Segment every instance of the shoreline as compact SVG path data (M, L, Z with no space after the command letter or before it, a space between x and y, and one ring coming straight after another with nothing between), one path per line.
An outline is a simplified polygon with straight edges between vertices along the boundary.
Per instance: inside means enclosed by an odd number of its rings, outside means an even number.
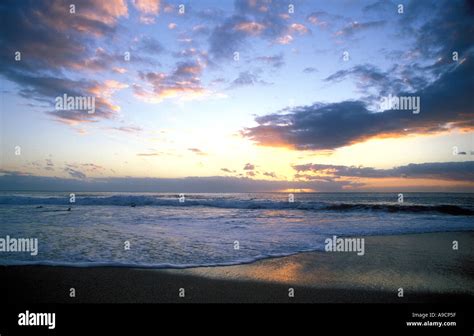
M293 252L288 254L264 256L253 260L218 264L186 265L187 266L173 265L164 266L162 265L141 265L137 264L103 263L92 262L89 264L80 263L44 262L33 263L25 262L22 264L0 264L0 267L43 267L66 268L78 268L87 269L102 268L106 269L108 268L144 270L169 271L183 271L197 269L206 269L230 267L246 266L270 260L293 257L299 255L318 253L325 253L325 251L316 249ZM366 235L358 236L354 235L348 236L340 236L334 235L338 238L361 238L370 239L374 237L382 239L385 237L394 237L435 235L440 234L457 234L472 233L474 236L474 230L467 230L463 231L454 231L448 232L444 231L436 232L417 232L388 235Z
M231 303L248 302L380 303L429 302L474 302L474 232L462 232L423 233L392 236L366 236L366 254L360 257L356 253L316 252L302 252L288 256L267 258L250 263L230 266L214 266L180 269L163 269L102 266L92 267L38 266L0 266L0 278L5 279L4 283L7 295L7 302L42 303L172 303L179 302L208 303L227 302ZM453 239L458 241L459 249L455 251L451 248ZM69 297L71 287L75 289L76 297ZM403 288L404 297L398 297L398 288ZM294 292L294 297L289 297L290 287ZM179 295L184 288L184 297Z

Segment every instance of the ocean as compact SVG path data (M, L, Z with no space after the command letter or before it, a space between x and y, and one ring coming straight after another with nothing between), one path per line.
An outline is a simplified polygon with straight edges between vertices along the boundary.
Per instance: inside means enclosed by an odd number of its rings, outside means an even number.
M183 202L179 202L179 195L166 193L75 193L75 203L71 204L69 193L11 192L0 192L0 238L38 238L38 256L17 252L0 252L0 265L44 264L49 265L86 266L116 266L166 268L179 268L244 264L266 258L289 255L306 251L323 251L325 239L336 235L340 237L355 237L363 235L396 235L401 234L474 230L474 194L450 193L403 193L404 203L398 203L398 193L295 193L293 202L288 201L288 193L213 194L186 194Z

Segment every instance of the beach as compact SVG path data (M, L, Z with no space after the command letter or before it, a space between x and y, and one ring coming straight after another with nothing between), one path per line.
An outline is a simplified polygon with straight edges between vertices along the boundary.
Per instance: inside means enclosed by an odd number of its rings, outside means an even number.
M299 303L448 303L474 302L474 232L428 233L365 237L365 254L361 256L347 252L316 252L298 253L290 256L264 259L246 264L230 266L199 267L180 269L164 269L119 267L75 267L31 265L27 266L0 266L0 277L5 288L2 292L9 303L208 303ZM453 241L458 241L458 249L453 251ZM75 297L70 297L70 288L75 288ZM399 288L403 288L403 297L399 297ZM290 289L294 290L294 297L289 297Z

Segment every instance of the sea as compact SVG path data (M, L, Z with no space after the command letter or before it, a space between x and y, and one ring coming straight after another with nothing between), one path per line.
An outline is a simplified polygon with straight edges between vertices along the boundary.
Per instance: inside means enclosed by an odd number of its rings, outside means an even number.
M295 193L293 203L288 193L198 193L182 195L167 193L76 193L73 204L68 192L0 192L0 238L29 238L38 240L38 252L36 256L23 252L0 252L0 265L55 265L89 267L98 266L116 266L150 268L180 268L245 264L261 259L284 256L309 251L323 251L327 237L355 237L373 235L391 235L474 230L474 193L404 193L402 204L397 193Z

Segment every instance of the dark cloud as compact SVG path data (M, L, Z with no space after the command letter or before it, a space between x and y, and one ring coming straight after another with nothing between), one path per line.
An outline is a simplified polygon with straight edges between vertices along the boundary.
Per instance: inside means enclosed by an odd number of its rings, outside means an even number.
M88 84L84 83L84 81L67 79L45 75L36 75L19 70L12 67L7 69L5 67L2 72L4 76L18 84L21 88L18 93L25 98L30 98L51 104L54 102L54 98L65 93L69 96L78 96L88 90Z
M237 52L241 47L247 36L246 32L237 30L235 30L235 26L240 23L246 21L246 18L241 16L234 16L226 20L227 21L223 23L214 28L209 38L209 42L210 46L209 50L212 55L217 59L221 59L225 58L232 59L234 52Z
M83 169L88 172L92 172L97 173L102 171L106 169L105 168L99 165L91 163L84 163L79 165L80 168Z
M188 148L188 150L198 155L205 156L208 154L206 153L201 150L197 148Z
M409 93L399 92L398 96L420 96L421 110L419 114L414 114L410 111L400 110L387 110L383 112L375 113L367 108L367 103L360 101L348 101L327 104L317 103L310 106L304 106L298 107L278 113L257 117L258 126L245 129L242 134L262 145L289 147L312 150L333 149L381 136L399 137L409 134L424 134L442 132L451 127L455 127L466 130L474 128L474 108L472 102L472 92L474 92L474 60L470 57L464 62L448 68L440 78L421 90Z
M81 179L85 179L87 176L82 172L76 169L70 168L71 167L68 167L64 168L64 171L69 174L72 178Z
M77 192L92 192L96 191L125 192L182 192L186 193L199 192L263 192L280 191L290 189L311 189L321 191L339 191L346 187L358 185L347 181L278 181L258 180L241 177L197 177L175 178L101 178L86 178L83 173L72 172L74 179L43 177L45 176L33 176L25 173L0 171L0 190L56 191L73 190Z
M120 4L120 1L113 1L108 5L104 3L90 0L84 0L77 4L75 14L69 14L69 2L54 0L46 2L38 1L13 1L7 0L0 3L0 19L2 26L0 32L1 54L7 59L13 58L14 51L21 51L23 55L22 65L31 69L40 68L57 69L74 67L81 64L94 50L84 48L86 42L97 36L112 35L115 31L117 19L127 13L126 5Z
M96 191L125 192L206 192L266 192L296 189L316 190L322 192L331 192L355 189L356 190L367 190L363 184L357 181L359 177L372 176L380 178L393 175L399 177L404 174L409 178L427 178L466 181L473 182L473 162L455 162L453 163L438 163L412 164L389 170L366 170L341 166L321 165L300 165L298 169L305 174L299 174L296 178L301 179L296 181L268 180L262 180L240 177L197 177L175 178L134 178L130 177L118 178L109 177L97 178L86 178L84 173L72 168L67 171L73 179L52 177L36 176L23 172L0 170L0 190L57 191L72 190L90 192ZM339 172L339 176L317 176L318 169L332 169ZM447 190L434 185L429 187L416 187L417 191L423 190L428 191ZM454 191L472 191L472 186L461 186L448 189ZM385 189L392 191L413 190L398 186L391 189ZM347 175L356 175L343 179L337 179Z
M352 36L356 33L361 32L365 30L379 27L383 26L385 23L385 21L380 21L358 22L354 21L347 25L342 29L336 32L335 36L341 36L348 37Z
M288 14L288 1L284 0L275 0L270 3L266 0L235 0L235 9L238 14L251 17L253 21L265 26L262 35L267 38L273 39L286 33L288 28L287 23L283 15Z
M281 0L274 1L270 4L265 0L235 0L235 13L216 26L209 37L210 53L215 58L227 58L231 60L234 52L242 48L248 36L257 36L269 40L274 40L284 35L288 32L289 28L286 21L281 14L288 14L288 2Z
M191 77L192 78L201 74L203 69L203 66L197 62L190 61L188 62L180 62L178 63L174 72L173 75L177 80L185 79L189 77Z
M55 166L53 162L52 159L45 159L46 163L44 167L45 170L49 171L53 171L56 169L54 168Z
M466 130L474 128L473 108L471 94L474 90L473 76L474 34L472 22L474 17L474 7L467 1L451 2L443 1L433 4L432 16L426 17L426 3L413 1L405 5L406 11L400 18L401 27L408 27L405 34L415 39L414 51L418 50L424 57L423 64L412 62L402 66L395 64L388 70L383 71L371 65L358 65L352 68L341 70L327 77L326 82L335 82L355 78L358 90L365 95L358 101L347 101L336 103L316 103L312 105L285 109L279 112L256 118L258 126L245 129L242 134L262 145L290 147L300 149L320 150L333 149L381 136L397 137L412 134L422 134L442 132L452 127ZM421 113L415 116L409 111L387 110L382 113L373 105L378 102L380 108L380 98L389 94L400 96L420 96ZM359 23L354 21L339 31L339 35L351 35L355 32L384 25L382 20ZM312 13L307 19L314 24L318 24L327 13ZM459 62L453 62L451 58L453 50L459 52ZM365 10L381 9L381 3Z
M127 16L127 7L125 2L118 0L106 3L85 0L77 4L75 14L69 14L69 3L57 0L46 2L37 1L3 1L0 5L0 19L3 29L0 30L0 55L2 59L0 66L0 76L19 85L19 95L42 102L54 107L54 99L65 94L69 96L96 96L96 110L94 114L89 114L82 111L48 111L59 121L70 124L96 121L103 118L110 119L115 115L116 109L108 99L96 94L100 84L95 81L84 79L70 79L63 73L70 70L81 72L104 71L116 57L95 46L94 40L105 35L113 38L119 17ZM14 61L16 51L21 52L21 61Z
M374 178L389 178L393 177L416 178L463 181L474 182L474 161L466 161L464 162L440 162L416 164L410 164L389 169L378 169L370 167L363 167L336 165L318 164L312 164L294 165L293 168L298 172L311 172L317 175L318 174L328 175L334 178L345 177Z
M311 73L317 72L317 69L313 67L305 67L307 68L303 69L303 72L308 74Z
M137 51L139 52L143 52L153 54L158 54L162 53L165 49L163 45L158 41L150 36L147 36L142 39L137 47Z
M345 70L340 70L324 79L327 82L340 82L350 77L356 79L356 85L359 91L370 96L369 91L376 92L378 97L390 94L398 94L401 92L412 92L426 87L429 83L426 75L429 69L420 66L416 64L406 65L402 67L397 65L392 66L388 71L382 71L373 65L367 64L361 64Z
M387 74L380 71L374 66L366 64L364 65L358 65L350 69L340 70L333 74L325 78L325 81L340 81L344 79L350 75L355 75L365 79L371 86L375 83L385 81Z
M279 68L283 66L285 64L284 59L284 57L282 53L279 53L281 54L270 56L261 56L256 58L256 60L262 62L271 66L275 68Z
M263 172L263 175L268 177L277 178L276 174L273 172Z
M255 169L255 165L251 164L252 163L249 163L245 164L245 165L243 169L246 170L250 170L250 171Z
M191 95L195 94L198 95L204 93L205 90L202 86L200 76L204 68L204 65L197 61L187 61L183 62L178 62L174 71L170 74L159 72L155 72L139 73L140 79L144 80L147 84L152 86L153 90L150 92L139 84L135 84L133 87L135 95L143 100L154 101L160 101L165 98L180 95Z
M271 84L264 81L264 80L260 79L260 75L257 73L249 71L245 71L238 74L240 75L230 83L229 89L237 88L245 86L250 86L259 84L262 85L267 85Z
M23 172L14 170L9 170L0 168L0 178L3 177L12 177L14 178L20 176L32 176L32 174L27 172ZM2 187L1 183L0 185L0 189ZM11 189L9 190L13 190L15 189ZM7 190L9 189L4 189Z
M466 54L472 51L474 43L474 6L473 2L468 0L462 1L454 1L446 0L430 2L428 5L422 1L411 1L405 8L405 13L400 16L401 25L408 33L413 35L416 39L416 49L422 53L426 58L443 58L442 64L451 61L452 52L457 51L461 58ZM429 6L429 11L434 14L428 20L423 20L426 16L427 6Z
M55 101L56 97L61 97L65 94L71 97L75 97L79 96L84 97L93 96L95 99L95 112L90 115L87 111L79 110L57 110L46 112L53 116L59 121L70 124L85 122L93 122L99 119L111 119L115 117L116 113L114 105L107 99L103 97L97 96L98 90L102 85L94 81L75 80L45 75L24 72L17 68L3 68L2 75L20 85L19 94L25 98L32 99L43 102L54 108ZM108 90L104 85L103 89Z

